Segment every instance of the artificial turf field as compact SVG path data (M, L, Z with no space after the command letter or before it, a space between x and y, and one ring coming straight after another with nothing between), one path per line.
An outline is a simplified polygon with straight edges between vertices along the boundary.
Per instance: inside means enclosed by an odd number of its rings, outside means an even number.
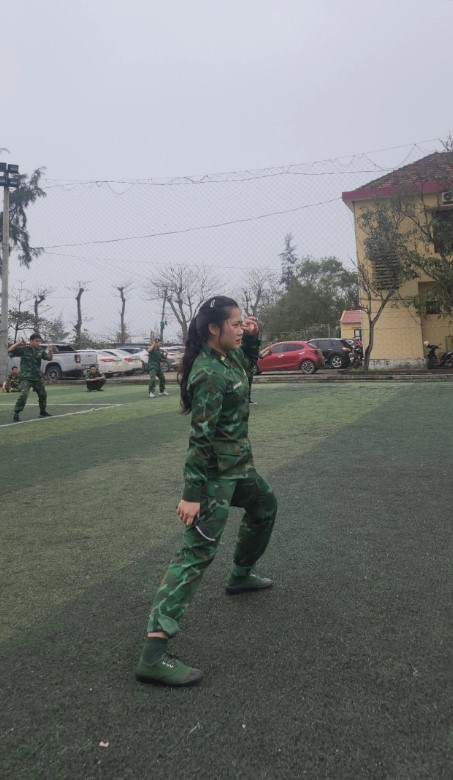
M258 405L251 409L250 431L257 467L274 486L280 504L273 539L257 571L275 579L272 591L229 597L224 594L240 511L233 510L218 553L170 649L206 673L201 687L177 689L140 685L134 679L152 595L182 534L175 515L190 421L178 413L177 387L168 398L147 399L145 386L107 386L105 392L88 394L80 387L49 387L51 419L37 420L36 396L31 393L20 424L10 425L15 395L0 396L1 523L0 774L3 778L172 778L333 778L408 778L453 778L452 653L452 386L449 382L412 384L388 382L262 385L253 390Z

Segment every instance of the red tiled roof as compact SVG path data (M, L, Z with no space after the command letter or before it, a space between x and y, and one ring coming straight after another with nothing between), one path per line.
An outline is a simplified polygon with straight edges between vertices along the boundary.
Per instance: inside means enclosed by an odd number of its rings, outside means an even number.
M341 193L344 201L364 200L377 197L388 197L403 192L438 192L453 189L453 152L434 152L426 157L395 170L353 191Z
M353 324L361 322L361 310L344 310L339 321L343 324Z

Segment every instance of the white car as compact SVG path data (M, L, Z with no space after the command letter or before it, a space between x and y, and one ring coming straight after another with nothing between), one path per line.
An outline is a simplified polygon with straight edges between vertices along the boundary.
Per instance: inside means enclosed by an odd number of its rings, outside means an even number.
M180 364L185 350L185 346L181 344L172 344L167 346L163 347L163 349L166 353L168 368L168 370L173 371L180 371Z
M180 367L181 361L184 355L184 350L180 351L172 351L167 353L167 361L170 371L179 371Z
M129 364L122 358L107 350L96 350L98 367L99 371L108 377L117 374L125 373L129 370Z
M127 366L128 366L124 372L129 375L135 374L139 374L143 373L144 369L143 362L139 354L132 354L125 350L116 348L102 350L115 356L126 362Z

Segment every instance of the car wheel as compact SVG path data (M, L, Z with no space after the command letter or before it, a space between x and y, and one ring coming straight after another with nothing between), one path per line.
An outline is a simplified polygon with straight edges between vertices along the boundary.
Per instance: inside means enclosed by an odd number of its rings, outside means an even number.
M167 372L170 370L170 366L168 362L168 361L165 360L161 362L162 371Z
M316 366L314 362L310 360L307 359L302 361L300 365L300 369L302 373L307 374L312 374L316 372Z
M60 380L62 376L61 367L56 364L52 364L54 365L50 365L46 368L45 375L48 380Z
M339 369L343 367L343 360L341 356L339 355L333 355L330 361L330 363L331 367L335 369Z

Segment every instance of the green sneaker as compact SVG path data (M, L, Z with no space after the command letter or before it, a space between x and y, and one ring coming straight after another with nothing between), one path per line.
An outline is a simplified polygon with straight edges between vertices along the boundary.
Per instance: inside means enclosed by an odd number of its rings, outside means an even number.
M167 651L158 656L154 662L149 663L144 660L142 655L136 670L136 679L141 682L167 685L172 686L183 686L192 685L200 682L203 678L203 673L199 670L186 665L180 661L171 653Z
M231 595L251 591L268 589L272 587L273 583L272 579L260 577L254 574L250 574L240 577L231 575L228 583L226 586L226 593Z

